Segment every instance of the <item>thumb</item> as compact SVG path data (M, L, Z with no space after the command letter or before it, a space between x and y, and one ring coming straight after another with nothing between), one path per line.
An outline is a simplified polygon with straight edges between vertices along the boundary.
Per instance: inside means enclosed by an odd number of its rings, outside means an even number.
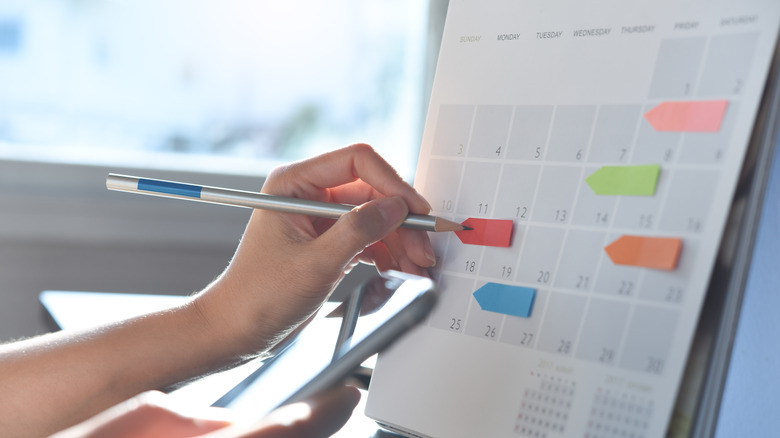
M343 215L334 225L317 239L326 249L325 253L333 255L332 260L340 264L345 264L349 262L358 254L370 245L382 239L398 227L408 215L408 208L404 200L399 197L388 197L374 200L364 204Z

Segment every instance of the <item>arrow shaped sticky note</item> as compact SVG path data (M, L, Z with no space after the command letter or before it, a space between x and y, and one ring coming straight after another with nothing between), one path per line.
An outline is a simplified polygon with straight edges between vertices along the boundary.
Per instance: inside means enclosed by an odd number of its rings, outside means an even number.
M682 247L682 238L667 238L624 235L607 246L605 250L615 264L667 270L676 269Z
M725 100L710 100L708 101L693 101L663 102L646 113L645 117L656 131L689 132L719 132L729 102Z
M487 283L472 294L482 309L483 310L521 317L530 317L535 299L536 293L536 289L519 286L514 286L496 283Z
M587 178L586 182L597 195L619 195L650 196L654 195L660 172L660 165L638 165L636 166L605 166L601 168Z
M461 224L472 228L472 230L455 231L455 235L465 244L489 246L502 247L509 247L511 243L512 233L514 224L512 220L480 219L481 218L469 218Z

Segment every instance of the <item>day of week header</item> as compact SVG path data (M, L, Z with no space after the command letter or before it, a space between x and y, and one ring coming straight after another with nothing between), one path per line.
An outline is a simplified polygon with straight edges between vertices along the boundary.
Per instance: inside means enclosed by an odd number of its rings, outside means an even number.
M758 15L750 15L748 16L742 16L730 17L722 19L720 23L721 26L738 25L743 25L752 24L758 21Z
M571 35L576 38L609 36L614 28L604 27L602 28L590 28L573 30ZM754 24L760 18L756 15L747 15L723 18L719 21L720 26L733 26ZM625 25L619 26L619 34L641 34L654 32L657 28L657 24L644 24L642 25ZM680 21L673 24L673 29L680 31L689 31L698 29L702 23L698 21ZM564 31L538 31L534 33L536 39L558 39L564 37ZM496 34L496 41L511 41L520 40L523 35L520 33L500 33ZM482 35L461 35L459 41L462 43L480 43Z
M655 29L655 25L637 25L633 26L621 26L621 33L624 34L647 33L652 33Z
M686 22L676 22L673 27L673 29L678 30L693 30L699 27L699 22L693 21L688 21Z
M536 32L536 38L538 39L559 38L562 36L563 32L561 31L554 31L550 32Z
M595 28L591 29L585 29L573 30L573 37L586 37L605 36L609 35L611 31L611 28Z
M518 33L514 33L516 34L498 34L497 36L497 40L499 41L514 40L518 40L522 34Z
M461 36L460 38L460 42L463 43L479 42L482 36L478 35L469 35L467 36Z

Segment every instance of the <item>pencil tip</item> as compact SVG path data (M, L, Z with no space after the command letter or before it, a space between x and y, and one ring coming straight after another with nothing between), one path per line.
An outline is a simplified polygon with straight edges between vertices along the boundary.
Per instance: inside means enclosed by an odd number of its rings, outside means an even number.
M435 231L442 232L454 231L454 232L466 230L471 229L471 228L455 222L441 218L436 218Z
M468 231L473 230L473 228L468 226L462 225L461 225L463 229L463 231Z

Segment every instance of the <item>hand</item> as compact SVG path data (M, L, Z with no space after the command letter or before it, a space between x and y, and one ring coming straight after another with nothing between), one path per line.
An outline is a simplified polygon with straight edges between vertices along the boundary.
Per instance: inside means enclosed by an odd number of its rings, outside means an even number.
M258 210L254 212L233 260L221 277L195 300L211 326L226 330L225 339L240 341L244 353L270 348L313 314L328 297L345 274L358 262L375 264L379 270L394 269L423 275L426 268L434 265L435 258L426 232L398 228L408 213L426 214L431 210L427 201L402 179L370 146L359 144L273 170L264 184L263 193L360 206L336 220Z
M328 437L340 429L349 418L360 397L359 391L353 387L342 386L313 398L308 401L284 406L272 412L258 424L247 427L238 425L229 419L231 412L218 408L209 408L195 415L181 412L164 393L147 392L118 405L78 425L56 434L49 438L144 438L148 437L185 438L279 438L292 437L309 438Z

